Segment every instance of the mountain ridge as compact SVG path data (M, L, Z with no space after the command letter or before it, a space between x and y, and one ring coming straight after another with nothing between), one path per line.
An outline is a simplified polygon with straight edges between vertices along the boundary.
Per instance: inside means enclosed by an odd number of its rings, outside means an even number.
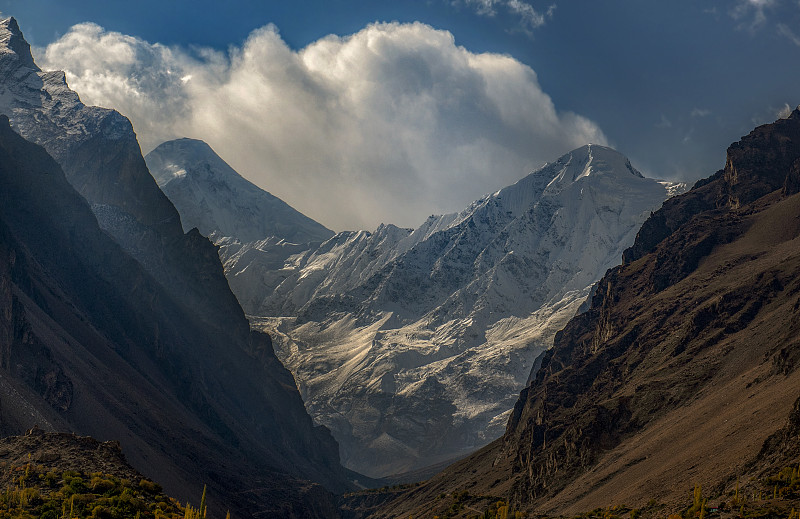
M240 340L247 340L249 329L234 295L230 292L213 245L198 233L183 233L179 214L148 171L130 121L114 110L84 105L66 83L65 75L62 71L44 72L34 63L16 20L12 17L0 21L0 40L15 44L14 48L4 47L0 57L0 89L0 112L8 115L12 127L25 138L43 146L62 168L69 182L90 204L101 226L182 303L206 315L209 324L227 322L226 329L217 331L222 335L236 334ZM225 304L216 304L211 301L226 299ZM215 316L221 313L226 315L221 319Z
M0 78L0 104L10 115L0 117L0 169L4 188L0 192L0 341L0 430L15 435L39 422L47 430L73 431L103 439L119 440L132 463L183 499L196 492L197 478L208 481L211 502L242 514L262 512L283 516L335 517L331 491L341 491L351 487L338 460L338 446L325 428L313 426L290 374L276 359L269 336L251 330L228 285L215 247L195 229L184 235L177 212L149 175L129 122L116 112L84 106L62 81L64 92L54 94L40 79L60 74L39 72L8 47L0 48L0 69L11 73ZM81 150L62 154L62 161L79 173L100 175L113 200L92 200L72 187L79 175L70 175L45 148L22 138L25 128L37 131L33 138L62 150ZM154 223L133 213L148 207L163 208L168 219ZM102 208L128 222L123 234L112 232ZM60 109L69 113L68 124L87 120L77 137L63 126ZM14 19L0 22L0 39L19 30ZM83 154L93 155L80 173ZM92 125L108 118L112 126Z
M624 503L638 509L653 500L668 512L683 509L686 491L698 484L717 502L736 492L733 487L757 488L759 479L797 462L797 424L800 336L797 318L800 264L800 195L792 186L800 160L800 108L787 118L757 128L730 147L725 167L686 193L667 201L642 227L623 264L608 271L598 285L589 310L571 319L542 360L542 367L518 400L503 437L476 454L450 467L423 485L373 509L372 517L436 510L436 495L469 489L472 494L502 496L516 510L540 514L574 514Z
M410 470L465 454L501 434L507 411L530 374L532 359L549 344L558 328L577 310L593 284L633 241L637 225L668 196L667 185L642 177L620 153L602 146L587 144L511 185L477 200L461 212L430 217L416 230L381 224L375 231L343 231L319 244L304 247L272 236L252 243L214 233L230 285L256 327L272 334L279 357L292 370L311 415L334 431L343 448L344 461L353 469L373 477ZM164 153L163 164L181 164L192 161L176 160ZM191 226L195 220L184 210L182 217ZM175 173L165 172L164 179L173 179ZM202 192L212 193L213 181Z

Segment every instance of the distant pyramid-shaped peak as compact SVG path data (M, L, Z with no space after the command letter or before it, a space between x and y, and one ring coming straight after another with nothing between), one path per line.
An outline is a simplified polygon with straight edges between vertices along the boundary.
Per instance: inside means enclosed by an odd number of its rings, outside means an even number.
M560 158L558 163L571 165L570 170L573 174L569 176L572 181L591 175L625 175L630 174L636 177L643 178L642 174L632 166L628 158L613 148L595 144L589 144L576 149Z

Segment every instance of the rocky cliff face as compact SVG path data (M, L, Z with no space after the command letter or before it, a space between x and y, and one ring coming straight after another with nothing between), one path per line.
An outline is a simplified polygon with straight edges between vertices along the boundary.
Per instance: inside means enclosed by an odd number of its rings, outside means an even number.
M471 492L501 492L518 508L564 515L620 503L639 507L652 498L674 506L695 483L719 493L765 470L780 470L797 447L790 433L795 430L800 342L800 247L800 196L791 189L800 154L800 110L788 118L758 128L730 148L726 167L685 194L668 201L642 227L622 266L610 270L598 285L590 309L569 322L544 358L537 376L520 395L503 438L474 457L434 478L425 489L395 501L393 510L411 511L430 499L433 492L469 488Z
M594 465L607 453L661 418L705 396L716 398L714 385L749 384L755 394L788 388L794 378L793 362L781 360L800 346L800 329L797 324L798 260L795 245L800 233L800 202L789 187L800 159L800 110L787 119L760 127L729 148L725 170L665 206L641 230L635 246L625 255L625 265L611 271L600 283L590 311L569 322L535 382L524 391L509 422L505 442L506 453L513 453L515 469L525 472L516 489L519 502L530 502L557 492ZM759 418L785 417L793 400L789 400ZM737 387L725 405L734 405L745 387ZM731 429L730 452L741 449ZM756 426L763 442L765 426ZM705 445L710 451L720 446Z
M183 235L176 212L148 175L128 122L121 133L116 123L124 118L112 112L84 107L68 93L41 87L44 74L32 67L14 19L0 23L0 65L4 100L22 134L26 124L73 165L78 175L82 158L109 188L108 197L87 202L72 186L60 165L41 148L22 139L5 117L0 122L0 315L0 411L4 433L18 433L36 423L43 427L120 440L134 467L159 480L180 499L196 494L196 486L207 482L217 504L245 514L260 512L286 515L330 516L330 495L307 479L339 492L348 486L338 459L337 445L325 429L312 426L290 374L275 357L268 335L250 333L242 312L228 288L215 248L195 230ZM142 254L129 255L132 242L105 225L103 207L118 215ZM76 127L59 135L64 120L58 110L68 110ZM159 222L153 215L170 216Z
M249 329L234 297L228 288L213 245L197 233L183 233L179 215L170 201L161 191L148 171L130 122L117 111L84 105L76 93L69 89L63 72L43 72L36 66L15 18L0 21L0 113L7 115L13 128L25 138L42 146L60 164L70 183L90 204L102 228L108 232L181 302L196 312L205 313L209 323L222 322L227 323L221 333L245 340Z

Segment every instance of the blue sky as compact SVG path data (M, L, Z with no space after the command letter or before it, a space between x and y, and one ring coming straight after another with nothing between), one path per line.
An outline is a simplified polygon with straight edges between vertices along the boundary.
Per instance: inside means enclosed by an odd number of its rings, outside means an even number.
M157 43L184 55L185 70L196 70L200 61L208 71L208 49L216 49L218 61L242 48L255 30L273 23L273 32L291 51L299 51L329 35L346 36L362 32L371 22L420 22L451 35L455 45L476 56L486 52L504 54L535 72L526 80L548 97L560 118L548 129L522 127L503 120L486 120L463 113L472 109L467 101L436 122L436 136L444 130L463 134L465 125L479 126L471 132L495 132L509 141L509 153L519 155L500 176L467 171L475 156L453 157L440 164L419 159L436 152L427 148L417 153L412 142L405 150L420 171L448 167L464 169L464 183L475 189L460 189L451 196L420 197L405 219L400 211L381 210L398 202L369 190L356 190L352 196L373 196L376 200L348 215L335 215L335 203L313 196L303 201L302 191L311 179L299 172L319 167L318 173L343 182L373 183L373 191L403 168L398 156L384 175L364 179L356 173L340 177L318 165L304 163L285 166L291 160L276 153L244 160L242 151L207 129L197 132L219 152L249 178L331 227L371 227L384 220L414 227L423 213L453 211L469 200L514 181L540 161L553 160L576 139L548 140L550 134L571 131L612 145L630 157L634 165L650 176L691 180L706 176L723 166L725 147L758 124L772 121L783 108L800 104L800 4L794 0L750 0L665 2L621 0L549 1L495 0L362 1L344 0L279 2L236 0L223 3L200 0L141 1L135 2L35 0L0 0L0 12L16 16L28 40L40 51L69 33L74 24L93 22L106 32L135 37L138 45ZM163 135L146 128L146 110L122 101L88 80L87 70L97 71L100 64L84 65L73 50L49 53L46 65L75 71L71 85L84 97L110 104L132 118L146 151ZM360 150L344 144L323 162L333 167L381 170L380 160L340 164L332 157ZM425 183L429 192L458 181L458 175L441 173L441 183L420 177L407 177L404 184ZM412 77L421 69L395 65L382 70L386 81L398 82L398 77L385 75L387 69ZM283 176L259 177L257 163L278 170L284 165ZM461 149L463 136L439 143L442 148ZM196 117L171 131L191 134ZM525 155L526 140L549 143ZM576 114L593 124L574 123L562 114ZM425 30L396 38L427 38ZM462 84L447 75L442 85ZM139 73L153 69L152 63L143 63ZM300 106L291 120L304 117ZM314 132L328 115L314 121ZM524 102L524 94L514 97L510 102ZM532 105L529 118L534 120L537 107ZM365 72L374 83L373 67ZM404 64L414 55L403 52ZM95 32L91 41L99 44L100 36ZM369 103L380 93L370 92ZM414 199L413 190L403 194ZM184 110L199 110L194 104Z

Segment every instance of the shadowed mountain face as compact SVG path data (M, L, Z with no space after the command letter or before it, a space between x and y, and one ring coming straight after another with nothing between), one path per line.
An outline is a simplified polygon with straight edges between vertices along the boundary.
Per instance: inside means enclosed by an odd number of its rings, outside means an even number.
M729 148L725 169L696 185L691 191L667 201L642 227L622 266L611 269L599 284L590 309L570 321L543 359L539 374L521 394L508 423L504 437L468 459L454 465L422 487L399 498L378 512L405 513L429 509L439 493L468 489L472 493L507 497L515 508L547 513L570 514L621 503L642 507L651 497L676 507L696 483L716 493L734 488L738 475L744 481L796 461L800 373L796 368L800 359L800 197L797 180L800 169L800 109L787 118L758 128Z
M330 495L317 482L336 492L347 488L336 444L326 429L312 426L291 376L274 356L269 336L249 332L247 321L227 285L215 248L195 230L183 235L177 213L149 176L128 121L114 111L84 107L62 81L55 86L31 61L14 19L0 22L0 85L13 125L4 116L0 122L0 308L0 428L4 434L17 434L37 423L45 429L73 431L106 440L119 440L134 467L161 482L174 495L184 500L208 483L214 506L249 515L258 512L280 516L335 516ZM44 149L21 138L15 130L41 141L73 171L70 176ZM91 173L80 195L72 186ZM97 183L107 186L98 196Z
M178 211L161 191L148 171L130 122L115 110L83 105L76 93L68 88L63 71L43 72L34 64L29 47L13 17L0 22L0 113L7 115L13 128L29 141L39 144L59 163L71 185L88 201L101 227L148 270L174 297L193 311L204 315L210 325L218 326L220 334L247 340L248 327L237 301L228 288L213 245L196 231L183 232Z
M309 489L312 504L326 493L296 478L318 481L337 491L346 488L338 462L337 447L327 431L313 427L290 375L274 357L268 335L254 334L248 343L213 340L203 319L189 312L98 227L86 201L70 187L57 164L40 148L21 139L3 118L0 122L0 176L4 185L0 207L0 298L3 302L2 334L1 414L4 433L14 433L36 424L51 430L71 430L103 439L119 439L133 464L182 498L197 494L197 486L208 483L218 503L247 514L257 511L309 510L299 489ZM237 494L250 491L246 499Z

